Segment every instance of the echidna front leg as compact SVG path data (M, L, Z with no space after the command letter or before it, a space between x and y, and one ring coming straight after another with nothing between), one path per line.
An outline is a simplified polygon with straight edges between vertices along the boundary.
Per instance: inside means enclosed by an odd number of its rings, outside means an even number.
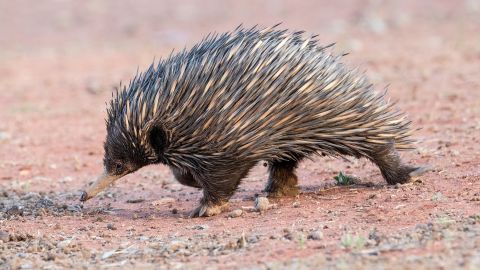
M215 172L214 176L212 174L200 177L196 180L203 187L203 196L198 207L197 207L190 213L190 217L194 217L211 216L219 214L228 209L228 200L233 195L241 180L243 178L248 174L248 172L254 164L249 164L241 167L235 172Z
M298 193L298 179L295 173L298 161L289 161L273 162L269 167L269 179L264 191L267 192L269 197L292 196L296 196Z
M373 155L373 161L379 168L383 176L387 183L393 185L398 183L402 184L408 182L411 178L420 176L430 169L427 167L419 167L411 166L403 164L397 151L394 146L394 143L390 143L378 148L376 152Z

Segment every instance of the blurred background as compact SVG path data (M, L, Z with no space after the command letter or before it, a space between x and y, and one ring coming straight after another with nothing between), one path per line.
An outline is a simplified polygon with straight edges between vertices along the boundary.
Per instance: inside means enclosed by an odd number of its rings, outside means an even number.
M152 51L160 57L165 50L182 47L198 40L208 32L230 30L240 24L269 26L281 22L285 28L306 30L311 33L316 33L327 42L333 39L349 49L362 49L362 43L351 39L359 35L371 33L381 36L390 35L394 32L409 30L410 38L418 38L416 34L430 32L430 38L441 39L438 27L438 21L449 20L453 24L449 27L461 29L471 19L479 16L480 4L478 0L439 1L394 1L382 0L334 1L286 1L280 0L258 1L85 1L70 1L60 0L37 3L29 1L0 1L0 48L3 54L20 53L50 54L73 53L81 51L94 51L100 54L119 50L138 49Z
M283 27L291 29L300 29L319 34L322 39L345 41L360 33L373 33L379 35L389 35L394 31L410 29L421 32L430 31L433 38L438 29L438 20L451 20L452 26L461 28L466 21L479 15L480 5L479 0L435 1L391 1L387 0L329 1L287 1L279 0L257 1L109 1L60 1L44 1L40 3L28 1L0 1L0 41L2 53L24 53L28 52L43 53L64 53L84 50L107 51L140 47L144 50L153 50L159 55L165 50L190 44L209 32L230 30L242 23L246 26L258 24L266 27L283 21ZM348 43L344 46L352 46L357 50L361 45Z

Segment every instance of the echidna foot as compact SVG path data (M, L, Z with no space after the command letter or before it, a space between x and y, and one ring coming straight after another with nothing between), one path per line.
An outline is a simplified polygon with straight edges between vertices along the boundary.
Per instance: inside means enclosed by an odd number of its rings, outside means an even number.
M414 170L409 173L410 178L414 180L423 175L427 172L432 170L432 167L429 165L425 165L427 166L418 167Z
M268 197L272 198L281 197L293 197L299 194L299 190L298 186L282 186L284 187L273 189L265 189L264 192L266 192Z
M431 167L427 166L423 167L416 167L408 166L404 165L406 166L402 166L396 170L394 170L386 172L382 172L388 184L403 184L414 181L424 174L430 170L431 170Z
M191 211L189 216L190 218L199 217L207 217L217 215L227 210L228 210L228 202L222 202L217 204L207 203L202 203L192 211Z

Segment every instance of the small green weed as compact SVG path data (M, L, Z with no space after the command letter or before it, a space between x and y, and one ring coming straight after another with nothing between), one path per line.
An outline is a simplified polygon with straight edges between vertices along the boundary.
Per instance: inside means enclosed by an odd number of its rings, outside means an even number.
M336 176L334 176L334 178L336 182L337 185L346 186L355 184L354 183L355 177L343 174L343 172L338 172L340 173Z

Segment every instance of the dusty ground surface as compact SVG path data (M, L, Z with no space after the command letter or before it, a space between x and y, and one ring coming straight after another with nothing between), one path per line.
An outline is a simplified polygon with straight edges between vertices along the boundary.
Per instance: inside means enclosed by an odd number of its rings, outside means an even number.
M20 1L0 1L0 268L96 268L100 267L179 268L214 268L297 269L319 267L338 269L365 268L476 269L480 268L480 54L480 1L462 1L324 1L267 1L262 3L251 1L204 1L200 4L172 1L154 2L54 1L43 3ZM334 53L351 52L344 60L365 70L380 91L389 84L389 95L420 129L414 135L420 142L416 151L402 154L411 163L432 165L433 169L416 182L395 186L387 186L376 168L364 160L345 161L320 157L302 163L298 171L302 193L298 197L270 200L273 207L262 213L249 211L267 179L266 168L257 166L244 181L231 201L230 209L241 216L225 213L215 217L194 219L185 218L201 195L197 190L177 184L166 167L151 166L127 177L99 196L83 205L78 202L79 193L102 169L105 106L113 87L133 76L137 70L147 67L154 58L164 57L174 48L188 47L208 32L230 30L239 24L268 26L282 21L284 27L320 34L320 40L326 43L337 42ZM340 172L358 176L357 185L337 186L332 178Z

